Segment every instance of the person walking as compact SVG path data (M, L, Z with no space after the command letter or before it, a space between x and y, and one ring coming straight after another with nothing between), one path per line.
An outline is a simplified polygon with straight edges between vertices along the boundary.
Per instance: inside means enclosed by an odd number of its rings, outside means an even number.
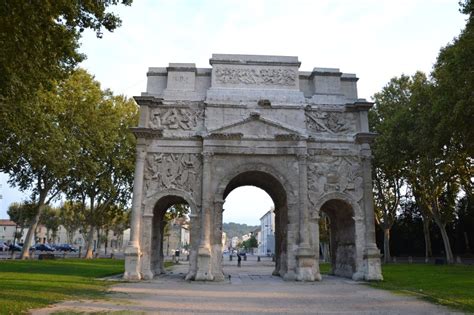
M242 259L240 253L237 253L237 266L240 267L241 267L241 261Z

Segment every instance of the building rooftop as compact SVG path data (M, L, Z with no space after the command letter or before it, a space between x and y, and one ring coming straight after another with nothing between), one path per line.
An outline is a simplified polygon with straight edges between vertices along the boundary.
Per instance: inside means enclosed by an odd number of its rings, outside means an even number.
M13 221L6 219L0 219L0 226L16 226L16 223Z

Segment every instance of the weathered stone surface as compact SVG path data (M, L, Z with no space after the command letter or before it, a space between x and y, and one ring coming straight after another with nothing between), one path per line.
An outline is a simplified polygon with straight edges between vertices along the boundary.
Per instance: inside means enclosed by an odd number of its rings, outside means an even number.
M166 68L149 68L147 91L135 99L140 105L140 123L134 130L139 142L134 193L132 231L134 238L127 250L125 279L148 279L161 272L163 263L162 241L164 211L176 202L187 202L191 209L191 240L190 263L187 279L215 281L224 279L221 255L222 203L232 190L242 185L254 185L266 191L275 202L276 228L275 243L276 263L274 273L288 280L313 281L321 279L319 272L319 219L323 211L330 220L331 232L331 261L334 274L360 280L381 280L380 259L375 245L370 170L370 142L373 136L368 131L367 111L372 104L357 98L356 75L342 73L339 69L317 68L310 72L299 71L300 61L295 57L214 54L210 60L213 69L201 69L192 64L171 64Z

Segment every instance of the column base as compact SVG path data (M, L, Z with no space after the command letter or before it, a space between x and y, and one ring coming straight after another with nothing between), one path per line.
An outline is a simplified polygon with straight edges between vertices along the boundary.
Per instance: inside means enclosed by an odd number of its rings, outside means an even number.
M296 278L296 273L292 270L287 271L283 276L283 279L286 281L295 281L297 277Z
M381 257L379 249L375 246L366 247L364 255L364 262L365 272L364 279L368 281L379 281L383 280L381 268L381 262L380 257Z
M210 251L209 249L204 247L200 247L198 251L197 264L197 271L194 280L199 281L213 281L214 277L211 272L211 258Z
M319 273L316 274L316 262L315 255L313 251L310 247L303 246L298 248L296 256L297 260L296 281L315 281L316 279L321 280L321 277Z
M125 271L123 277L124 280L132 281L141 280L142 278L140 272L140 256L139 247L130 246L125 249Z

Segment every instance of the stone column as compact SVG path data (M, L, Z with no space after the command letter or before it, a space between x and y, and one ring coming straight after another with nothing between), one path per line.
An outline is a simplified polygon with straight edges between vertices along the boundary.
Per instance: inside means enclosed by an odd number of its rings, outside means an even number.
M153 214L149 213L145 213L142 218L142 223L140 229L143 236L140 245L141 258L140 256L141 263L141 275L142 279L147 280L153 279L155 273L151 268L153 258L152 256L157 249L152 248L153 218Z
M309 240L308 217L308 200L307 177L307 153L303 154L298 154L299 184L299 245L297 253L298 265L296 278L300 281L314 281L315 279L314 271L315 259L315 255L310 246Z
M136 154L136 159L134 179L133 189L132 210L130 233L130 240L125 251L125 268L124 279L129 280L138 280L141 278L140 273L140 248L139 244L140 232L140 224L142 211L141 210L143 186L145 160L147 152L145 143L143 143L142 139L138 139Z
M381 280L383 279L381 271L380 252L376 245L375 234L374 212L373 201L373 196L371 166L371 152L369 143L361 143L361 152L363 180L363 202L365 215L366 243L365 242L364 258L366 266L365 280Z
M314 280L319 281L321 281L322 278L320 273L319 262L320 257L319 254L320 239L319 224L320 217L318 211L314 211L311 216L310 214L309 222L311 233L311 240L310 244L312 249L315 256L314 261L313 271L314 275Z
M189 270L185 278L187 280L194 280L196 276L197 270L197 255L198 247L200 243L200 232L201 228L200 227L201 223L199 215L195 213L197 209L193 209L192 213L189 214L190 222L190 240L189 263ZM200 208L200 205L197 205L198 209Z
M307 173L307 154L300 154L296 157L298 158L299 180L299 248L309 248L308 221L308 204Z
M210 242L211 230L211 209L212 203L211 180L211 167L213 154L210 152L203 152L202 194L201 223L200 243L198 251L198 258L197 271L195 280L213 280L213 276L211 270L211 246Z
M213 229L211 244L211 259L212 263L211 267L211 271L215 281L220 281L224 280L223 268L222 263L222 217L224 200L220 199L214 201L213 214L213 218L212 231Z

